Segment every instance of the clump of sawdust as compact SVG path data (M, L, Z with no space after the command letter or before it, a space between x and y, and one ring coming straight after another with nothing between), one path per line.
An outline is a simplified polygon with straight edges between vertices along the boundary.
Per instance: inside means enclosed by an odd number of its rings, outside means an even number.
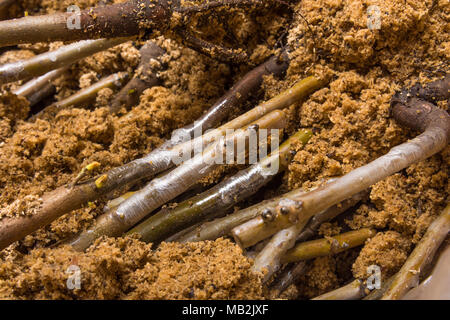
M99 240L84 253L76 252L69 247L61 247L54 249L34 249L27 255L19 256L2 264L0 268L0 298L23 299L183 299L239 299L248 298L257 299L262 298L261 277L249 271L251 264L242 254L241 249L228 240L220 239L214 241L185 244L170 243L161 245L156 251L151 251L151 246L131 238ZM71 290L67 284L73 274L74 266L80 269L80 288Z
M5 141L12 133L14 129L17 122L26 118L30 110L28 101L25 98L17 96L11 93L7 93L5 94L0 94L0 143Z
M133 274L130 280L133 291L127 298L136 299L174 299L178 298L191 299L258 299L262 297L261 277L250 271L251 262L242 255L242 251L237 245L233 245L229 240L219 239L213 242L209 241L198 243L189 243L185 244L175 243L163 243L156 251L153 258L160 263L147 263L144 268Z
M305 189L318 185L331 178L340 176L381 156L394 146L400 144L416 134L398 126L389 114L390 100L393 93L401 87L410 85L417 81L427 82L449 70L440 61L448 61L448 39L439 31L445 23L445 18L449 11L449 4L439 1L431 11L433 1L408 1L402 4L390 0L371 2L367 1L327 0L304 0L296 5L293 27L288 36L288 42L293 49L290 54L292 60L285 81L266 79L266 96L270 97L307 75L312 74L327 80L328 86L314 93L303 103L290 107L293 114L292 131L299 127L313 127L314 135L304 149L298 151L284 178L290 189L301 187ZM326 224L319 230L324 234L343 228L357 229L363 227L394 230L410 245L419 241L429 224L442 209L448 198L448 148L440 153L376 184L371 191L369 200L345 220ZM305 278L298 284L300 297L308 297L333 289L342 284L338 269L359 255L355 255L346 260L338 260L334 257L311 262L314 270L308 273L312 280ZM370 30L367 26L367 6L377 4L381 10L381 29ZM377 247L386 252L396 253L395 249L372 240L370 252L366 243L360 254L377 260L375 251ZM399 259L386 270L391 274L399 269L403 260ZM364 276L366 271L363 266L353 269L354 275ZM405 258L409 248L403 250ZM314 277L321 279L314 282Z
M331 223L330 222L326 222L322 224L321 225L317 233L322 236L327 237L329 237L340 234L342 229L342 227L337 224L339 223L335 222Z

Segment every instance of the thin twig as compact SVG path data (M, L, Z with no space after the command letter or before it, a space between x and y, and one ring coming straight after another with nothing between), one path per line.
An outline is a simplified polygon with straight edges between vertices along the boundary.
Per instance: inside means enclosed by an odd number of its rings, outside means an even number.
M244 62L248 60L248 54L244 50L240 49L234 49L225 47L206 41L194 36L192 33L187 31L185 27L177 29L177 32L180 36L180 42L187 47L222 62L230 62L238 64Z
M22 96L26 98L32 106L39 102L43 99L51 95L55 91L55 87L53 86L52 81L62 75L67 69L63 67L59 69L53 70L39 77L33 79L29 81L20 87L13 91L14 94Z
M286 263L312 259L318 257L339 253L348 249L362 245L368 238L373 237L377 232L368 228L364 228L354 231L348 232L334 236L321 239L304 242L299 244L293 248L286 252L286 254L282 257L281 262Z
M276 298L278 297L292 285L296 283L307 270L307 265L306 261L301 261L296 263L288 265L282 270L270 284L271 290Z
M98 52L103 51L132 39L133 38L118 38L116 39L105 39L81 41L61 47L53 51L47 52L26 60L5 64L0 66L0 84L21 80L42 75L52 70L67 66L75 62Z
M79 184L75 187L63 186L45 194L41 198L43 203L32 217L6 217L0 220L0 250L43 226L48 224L63 214L79 208L85 204L109 193L118 188L153 176L170 168L175 165L172 160L174 155L178 156L180 151L186 150L186 146L173 148L183 142L183 138L191 138L195 132L202 132L215 126L227 116L229 112L242 103L254 92L259 89L263 76L272 73L279 76L287 67L287 60L279 61L271 57L269 60L248 73L210 108L197 122L184 128L174 131L171 139L167 141L161 146L142 158L137 159L122 166L112 169L101 176ZM318 82L310 79L291 93L285 92L265 103L259 109L261 115L273 110L283 108L308 94L310 90L314 90ZM225 133L226 129L239 128L257 119L258 113L250 112L248 116L244 116L225 125L218 131L209 135L209 142ZM102 177L107 177L101 188L97 188L95 181ZM192 144L188 141L189 146L192 149Z
M139 102L139 98L143 91L148 88L159 85L161 82L157 75L157 71L161 68L161 58L165 51L152 41L148 41L140 50L140 62L135 75L122 89L119 93L117 93L112 102L110 108L110 113L116 113L120 111L122 107L127 108L137 104ZM158 66L155 68L155 61Z
M60 41L89 40L94 39L136 36L143 32L163 31L168 27L171 16L171 11L166 0L161 0L154 2L147 0L133 0L127 2L85 9L78 13L72 12L57 13L40 16L30 16L0 22L0 46L13 45L23 43L30 43Z
M363 281L357 279L342 287L314 298L311 300L359 300L363 298L366 294L366 290Z
M72 106L79 106L87 103L95 99L99 91L106 88L114 88L116 89L121 88L126 81L129 77L126 72L118 72L120 73L113 74L104 78L90 86L81 90L70 96L60 101L54 103L46 107L41 111L30 118L31 122L37 119L47 119L56 115L60 111Z
M391 277L381 283L381 287L378 289L373 289L368 295L363 298L363 300L377 300L381 299L381 298L390 286L394 278L394 276L391 276Z

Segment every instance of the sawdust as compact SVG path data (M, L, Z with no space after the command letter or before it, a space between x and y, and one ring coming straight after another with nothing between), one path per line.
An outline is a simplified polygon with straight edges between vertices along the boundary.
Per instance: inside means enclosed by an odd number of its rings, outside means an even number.
M450 40L448 35L450 8L448 1L427 1L409 0L400 3L394 0L304 0L294 5L293 20L283 4L248 13L239 10L194 19L192 23L205 39L228 46L245 47L252 53L248 64L233 66L217 62L161 37L156 40L167 52L161 62L168 68L159 74L163 86L148 89L141 95L140 102L128 114L113 116L106 110L113 93L111 89L103 90L92 104L83 109L74 108L62 111L49 121L26 122L29 111L28 102L7 93L24 82L3 85L0 106L0 205L5 215L26 213L43 193L70 182L86 164L99 161L102 172L144 155L168 138L172 130L192 122L247 71L270 55L283 32L288 28L287 41L291 48L291 62L285 79L266 77L260 95L253 98L233 114L239 113L260 101L272 97L307 75L313 74L329 81L328 86L314 93L302 103L295 103L289 108L290 122L286 134L290 134L302 127L313 128L314 134L306 148L298 149L280 184L269 186L264 192L265 197L299 187L307 189L344 174L378 157L416 134L398 126L389 114L389 101L395 90L419 81L427 82L449 72L448 65ZM263 298L260 276L250 274L251 263L232 242L223 240L194 244L164 244L156 250L134 239L101 239L84 254L75 253L68 247L42 248L71 236L90 225L95 217L102 213L107 199L100 199L92 204L62 217L0 253L0 298L73 299L152 299L193 298L198 299ZM367 267L375 263L381 267L383 278L389 277L399 269L428 226L448 201L449 147L444 151L374 185L370 193L370 198L344 218L325 224L320 228L320 237L363 227L373 227L380 232L363 246L329 257L323 257L310 261L306 273L283 297L309 298L339 287L354 277L366 278ZM138 42L129 42L80 61L55 82L57 92L53 99L60 100L114 72L125 71L132 73L139 63ZM27 0L11 8L12 15L39 14L66 10L74 1ZM25 59L63 44L59 43L23 45L0 55L0 64ZM83 275L82 290L68 291L66 269L73 263L79 266ZM367 26L367 8L375 4L381 8L381 29L371 30ZM221 169L203 180L204 185L215 183L227 170ZM97 4L95 0L77 0L77 4L83 8Z

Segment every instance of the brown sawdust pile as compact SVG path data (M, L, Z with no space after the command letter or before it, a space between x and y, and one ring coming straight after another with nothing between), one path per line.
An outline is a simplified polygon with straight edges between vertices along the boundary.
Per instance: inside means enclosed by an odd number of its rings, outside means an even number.
M26 100L8 93L22 82L3 85L0 103L0 216L32 214L43 193L70 182L85 165L94 161L101 162L101 172L144 155L164 141L174 129L192 122L252 66L263 61L271 54L276 43L288 25L287 41L292 49L290 66L284 79L266 78L262 87L264 94L252 99L243 108L274 96L307 75L315 75L327 80L329 85L290 107L289 134L302 127L313 127L314 135L307 146L297 151L280 184L266 192L267 196L300 187L307 189L344 174L384 154L392 147L418 134L398 126L389 115L389 101L396 89L416 83L433 80L450 70L444 62L450 59L450 5L448 1L342 0L303 0L297 4L293 1L293 16L278 3L276 11L266 7L261 11L232 10L225 22L215 15L197 18L193 23L205 39L238 47L248 47L252 55L248 65L230 66L212 60L161 37L156 40L167 52L163 59L168 68L160 74L164 85L145 90L138 104L128 114L109 115L107 107L114 93L110 89L102 91L96 101L86 108L63 110L50 120L25 121L30 109ZM256 299L271 295L262 289L260 276L250 273L251 262L229 239L191 244L162 244L157 250L135 239L100 239L83 255L66 247L44 248L85 228L102 212L106 199L101 200L64 216L0 253L0 298L25 299L229 299ZM314 259L297 285L290 288L284 298L309 298L339 287L354 277L365 278L367 266L374 264L380 265L384 279L397 272L428 226L448 202L449 148L374 185L369 199L344 217L322 225L318 237L329 236L352 229L371 226L379 232L363 246L333 256ZM55 82L57 88L56 99L62 99L112 73L120 71L132 72L139 62L138 44L129 42L82 60ZM26 0L11 9L11 14L22 17L24 9L33 15L64 10L75 1ZM63 44L20 45L18 49L0 54L0 64L25 59ZM82 271L82 288L74 291L67 289L67 267L77 264ZM375 4L381 8L381 30L367 29L367 7ZM205 185L214 183L226 173L226 168L204 180ZM83 8L97 4L96 0L77 0L77 4Z

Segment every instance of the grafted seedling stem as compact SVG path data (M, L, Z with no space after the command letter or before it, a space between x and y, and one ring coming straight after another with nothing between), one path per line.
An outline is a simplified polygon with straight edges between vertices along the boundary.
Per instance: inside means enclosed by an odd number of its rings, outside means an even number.
M179 204L173 209L168 210L164 209L149 218L128 232L128 234L139 234L143 241L155 243L163 240L179 231L184 229L211 215L216 217L225 212L235 204L245 199L255 193L263 186L269 182L277 173L284 171L288 163L289 153L291 145L296 142L300 142L306 144L312 135L311 130L300 130L281 145L279 149L255 164L246 169L242 170L235 175L225 180L214 187L202 193ZM271 168L278 168L276 172L270 172Z
M330 220L357 204L361 199L367 195L366 191L359 193L337 205L333 206L326 210L314 216L304 228L302 224L295 225L280 231L272 237L270 241L257 256L252 268L256 271L260 271L267 270L263 279L268 280L280 268L281 262L287 251L293 247L296 241L304 241L313 236L322 223Z

